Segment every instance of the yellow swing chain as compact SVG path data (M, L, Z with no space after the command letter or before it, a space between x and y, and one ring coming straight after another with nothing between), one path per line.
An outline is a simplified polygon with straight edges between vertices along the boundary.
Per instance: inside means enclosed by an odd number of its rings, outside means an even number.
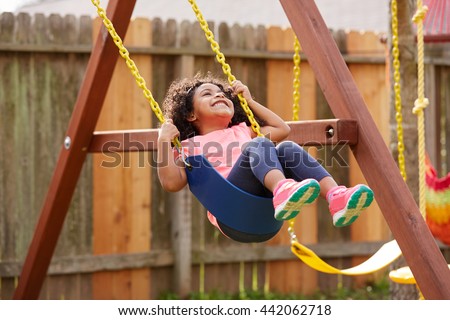
M204 18L202 13L197 5L195 0L188 0L197 19L201 28L204 32L206 38L210 44L212 50L216 55L216 60L221 64L223 73L227 76L228 81L230 85L236 80L236 77L232 74L230 65L226 61L224 54L221 52L220 47L217 41L215 40L213 32L210 30L207 22ZM238 96L240 103L250 122L252 130L259 136L263 136L260 130L260 127L253 114L246 100L241 93ZM241 298L245 298L245 291L243 279L244 279L244 270L245 264L241 261L240 268L240 276L239 289ZM253 266L253 277L252 281L253 289L257 288L257 274L256 270L257 266L255 263Z
M298 38L294 35L294 53L293 58L294 66L293 71L294 75L293 86L293 112L292 121L299 121L300 96L300 79L301 71L300 66L301 62L300 49L300 44Z
M403 122L402 111L401 88L400 64L399 55L399 44L398 21L398 9L397 0L392 0L391 5L391 9L392 19L391 23L392 29L392 41L393 49L392 47L393 63L394 71L393 75L394 81L394 90L395 116L397 125L397 129L398 163L399 169L404 181L408 180L406 172L404 152L405 148L404 145Z
M293 70L294 77L293 78L293 112L292 121L299 121L300 97L300 80L301 70L300 66L301 62L300 49L300 44L298 38L294 34L294 50L293 61L294 65ZM290 236L291 243L297 242L297 237L295 233L294 225L295 219L290 219L288 222L288 232Z
M425 143L425 128L424 109L428 106L429 102L427 98L425 98L424 65L424 41L423 24L428 8L427 6L423 6L422 0L417 0L417 11L413 18L413 22L417 25L417 29L418 79L418 97L414 104L413 113L417 116L418 124L418 152L419 174L419 205L421 214L425 219L426 215L426 196L425 191L426 187L425 174L426 170L425 165L426 158Z
M424 110L427 106L429 102L424 95L425 88L424 83L424 53L423 22L428 8L422 5L422 0L417 0L417 10L412 20L417 25L418 75L418 97L414 104L413 113L417 116L418 124L418 156L419 178L419 208L422 216L426 219L426 197L425 190L426 184L425 177L426 173L425 162L425 135L424 114ZM389 275L392 280L398 283L409 284L414 283L414 277L409 271L407 267L391 271ZM423 296L419 287L418 290L421 300L423 300ZM395 0L391 2L397 2Z
M216 60L221 64L223 72L227 77L230 84L237 79L235 77L231 72L230 64L226 63L224 54L220 50L220 46L214 38L214 34L209 28L207 21L204 19L203 15L197 5L195 0L188 0L192 8L201 27L205 34L206 39L210 42L212 50L216 55ZM255 119L251 110L242 94L239 94L238 96L240 103L248 118L251 124L252 130L259 136L264 136L260 131L260 127Z
M142 89L144 96L148 102L152 110L160 122L163 123L166 121L159 105L153 97L151 91L147 88L145 79L141 76L139 71L134 61L130 57L129 51L127 49L124 45L122 40L116 31L112 23L106 14L106 11L102 8L100 4L100 0L90 0L97 9L97 13L102 20L104 25L108 31L112 38L115 44L118 48L121 56L125 61L127 66L135 79L138 86ZM174 142L174 144L177 148L181 148L181 145L177 137Z

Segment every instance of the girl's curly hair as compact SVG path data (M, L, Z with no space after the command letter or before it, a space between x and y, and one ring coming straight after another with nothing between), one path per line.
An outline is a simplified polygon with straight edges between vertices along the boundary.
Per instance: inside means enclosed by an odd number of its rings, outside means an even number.
M235 111L230 123L229 127L245 121L248 126L250 123L245 112L242 108L239 100L228 83L220 78L213 77L211 73L207 73L206 75L198 74L191 78L186 78L175 81L171 84L166 94L163 104L164 114L166 118L172 119L174 124L180 132L180 141L200 134L193 123L187 120L193 111L193 97L197 88L203 84L210 83L218 86L233 103ZM261 125L264 125L263 121L255 117L256 121Z

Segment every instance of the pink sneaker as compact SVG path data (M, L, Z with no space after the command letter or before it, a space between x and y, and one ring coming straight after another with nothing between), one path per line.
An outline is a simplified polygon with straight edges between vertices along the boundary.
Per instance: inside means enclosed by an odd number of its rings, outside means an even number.
M319 183L313 179L307 179L300 182L297 182L292 179L287 179L280 182L274 191L274 195L273 202L275 210L275 219L280 220L288 220L294 218L300 211L301 207L314 201L317 197L319 195L320 189Z
M329 209L333 219L333 224L337 227L343 227L352 224L359 216L362 210L368 207L372 202L374 197L373 192L367 185L359 184L351 188L347 188L344 186L338 186L328 191L327 195L327 199L329 203Z

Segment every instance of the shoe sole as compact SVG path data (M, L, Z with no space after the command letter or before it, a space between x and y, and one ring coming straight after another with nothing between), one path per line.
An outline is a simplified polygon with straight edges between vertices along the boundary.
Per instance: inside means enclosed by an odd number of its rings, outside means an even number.
M362 186L359 190L355 191L350 197L346 207L343 210L339 211L333 215L333 223L335 227L343 227L351 225L359 216L362 210L370 206L373 200L373 191L366 186Z
M311 181L310 183L306 184L297 190L283 203L278 206L283 208L280 212L275 211L275 220L288 220L292 219L299 214L302 206L308 204L312 203L318 196L320 192L320 185L315 181Z

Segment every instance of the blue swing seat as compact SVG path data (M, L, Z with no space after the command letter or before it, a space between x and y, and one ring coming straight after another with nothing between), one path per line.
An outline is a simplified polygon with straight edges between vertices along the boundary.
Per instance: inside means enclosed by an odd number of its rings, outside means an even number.
M229 227L244 233L259 235L274 233L278 232L284 222L274 219L274 210L272 199L253 195L240 189L232 184L217 172L203 155L197 155L195 156L190 156L185 160L192 166L186 168L186 172L189 185L191 191L204 207L214 215L217 220Z

